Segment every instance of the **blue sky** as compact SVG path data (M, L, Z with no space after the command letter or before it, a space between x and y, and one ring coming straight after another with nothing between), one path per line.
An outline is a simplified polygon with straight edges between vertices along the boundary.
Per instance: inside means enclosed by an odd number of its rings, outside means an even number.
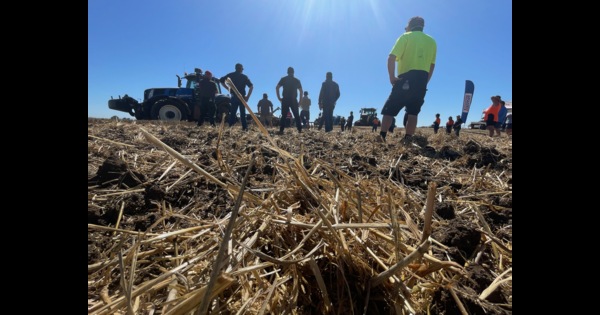
M362 107L376 107L379 113L391 90L386 65L388 55L410 18L419 15L425 19L425 32L435 39L438 47L436 65L419 118L418 126L431 125L437 112L441 114L442 122L461 113L466 79L474 82L475 90L467 123L479 120L482 111L491 104L490 96L499 94L505 101L512 101L512 1L506 0L228 0L211 1L189 0L88 0L88 117L107 118L114 116L132 118L129 114L109 109L107 103L111 97L127 94L137 99L142 99L144 89L152 87L176 87L177 79L175 75L193 71L195 67L211 71L217 78L233 71L236 63L242 63L246 74L255 86L248 104L254 110L263 93L267 93L276 108L280 105L274 88L289 66L294 67L296 76L313 101L311 108L311 121L318 116L317 97L326 72L331 71L334 79L340 86L341 95L333 115L348 116L351 110L356 117ZM401 121L404 110L396 117Z

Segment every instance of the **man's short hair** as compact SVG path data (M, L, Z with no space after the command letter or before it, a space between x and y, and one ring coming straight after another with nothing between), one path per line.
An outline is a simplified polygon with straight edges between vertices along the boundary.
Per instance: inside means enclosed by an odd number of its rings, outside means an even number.
M417 30L422 31L424 27L424 20L422 17L418 16L415 16L410 19L407 27L405 28L409 31Z

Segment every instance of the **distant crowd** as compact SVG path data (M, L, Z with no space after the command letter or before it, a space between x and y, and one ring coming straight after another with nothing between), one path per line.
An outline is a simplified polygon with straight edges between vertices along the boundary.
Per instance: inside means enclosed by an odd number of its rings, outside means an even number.
M381 111L382 119L371 116L367 121L375 132L381 127L375 141L385 142L388 131L392 134L396 124L396 117L402 109L405 109L403 124L405 131L402 143L410 143L417 124L417 118L423 104L428 84L434 73L437 50L436 40L423 32L425 22L422 17L416 16L411 18L389 53L387 60L387 69L392 89ZM214 127L216 119L222 119L224 113L217 113L214 102L219 82L231 93L231 105L227 114L229 128L237 122L237 112L243 130L248 131L246 107L254 88L248 76L242 73L244 69L243 64L237 63L234 71L216 80L212 79L212 73L207 71L195 90L196 100L193 115L201 126L206 119ZM265 126L272 127L274 120L274 112L281 109L279 120L279 135L283 135L285 127L292 127L293 120L298 133L310 127L311 102L308 91L303 91L301 81L294 76L294 67L288 67L286 76L281 77L275 87L276 95L282 106L274 110L267 93L263 93L263 97L257 104L258 115ZM320 112L314 124L320 131L324 125L325 132L331 132L334 126L334 109L341 94L339 84L334 81L332 72L326 72L325 79L321 85L317 102ZM509 136L512 132L512 114L508 115L504 103L499 96L492 96L492 104L485 112L486 127L491 138L496 131L498 137L504 125L506 132ZM459 136L463 121L458 114L455 121L450 115L446 124L446 133ZM353 112L347 117L341 117L335 124L340 126L342 131L351 130L354 119ZM434 132L438 133L441 122L439 112L433 124ZM229 79L235 88L228 85Z

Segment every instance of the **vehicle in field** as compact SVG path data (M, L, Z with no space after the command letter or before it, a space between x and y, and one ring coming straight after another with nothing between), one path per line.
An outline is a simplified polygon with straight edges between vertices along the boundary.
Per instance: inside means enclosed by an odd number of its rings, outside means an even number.
M193 73L184 73L183 78L186 80L185 87L182 87L182 80L180 76L176 74L178 81L178 88L149 88L144 91L144 100L140 102L126 94L121 98L115 99L111 98L108 102L108 107L111 109L128 113L132 116L139 120L150 120L179 121L183 120L194 121L198 120L199 113L194 113L194 105L196 101L198 84L205 77L199 68L195 68ZM217 84L218 93L215 98L216 112L216 120L220 123L222 115L228 115L231 104L231 97L221 93L221 86L218 81L218 78L214 77L211 80Z
M377 109L375 108L361 108L359 114L359 118L354 124L354 126L372 126L372 122L373 120L377 115Z

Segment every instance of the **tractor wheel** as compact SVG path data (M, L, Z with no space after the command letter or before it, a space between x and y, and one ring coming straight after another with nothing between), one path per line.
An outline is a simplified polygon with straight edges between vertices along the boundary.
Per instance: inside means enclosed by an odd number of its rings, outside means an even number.
M221 122L222 116L225 115L225 123L229 122L228 121L229 114L230 110L230 104L226 102L222 102L217 105L216 114L216 118L215 122L218 124L222 123Z
M151 119L156 119L164 121L177 121L186 120L188 116L187 109L184 105L177 101L170 99L163 99L158 101L152 106L151 113Z

